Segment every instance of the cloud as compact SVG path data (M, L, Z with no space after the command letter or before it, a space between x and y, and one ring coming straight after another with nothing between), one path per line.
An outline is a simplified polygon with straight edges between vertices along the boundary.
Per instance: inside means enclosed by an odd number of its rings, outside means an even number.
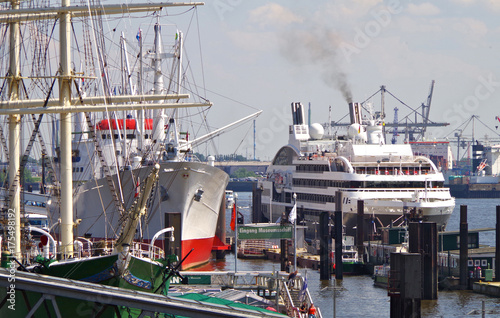
M257 24L261 27L265 27L276 26L281 27L286 26L293 23L299 23L303 22L303 18L295 14L290 10L286 8L275 3L270 3L263 6L257 8L251 11L249 15L249 22Z
M496 0L451 0L451 2L465 6L480 5L482 5L490 9L492 9L496 11L500 11L500 1Z
M434 5L430 3L414 4L412 3L408 5L408 12L413 15L427 16L436 15L440 13L440 9Z
M466 36L475 38L478 37L482 37L487 34L489 30L485 23L481 21L471 18L464 18L460 19L456 19L452 24L452 28L456 31Z

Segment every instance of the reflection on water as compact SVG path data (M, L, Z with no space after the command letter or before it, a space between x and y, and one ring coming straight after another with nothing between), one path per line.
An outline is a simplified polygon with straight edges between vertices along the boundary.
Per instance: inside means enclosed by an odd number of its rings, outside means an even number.
M336 317L390 317L390 300L385 289L374 287L372 278L368 276L344 276L344 280L340 281L328 280L322 282L319 278L319 272L309 269L299 269L300 274L307 276L309 290L316 306L319 307L324 317L333 317L334 295L335 297ZM482 301L485 302L487 317L500 317L500 299L474 293L470 291L439 291L438 300L428 301L422 301L421 309L422 317L454 317L477 316L481 315ZM495 206L500 204L499 200L491 199L457 199L455 209L450 219L447 230L458 230L460 214L459 210L461 204L468 204L468 215L469 229L492 227L496 222ZM245 271L270 271L279 270L280 265L266 260L250 260L238 259L238 270ZM226 260L213 260L208 264L195 270L206 271L216 270L221 271L234 271L234 254L227 254ZM239 193L237 205L246 207L240 210L245 217L246 223L251 221L251 193ZM494 245L495 239L495 232L488 232L480 235L481 244ZM226 219L228 230L231 216L228 210ZM234 231L227 234L234 235Z

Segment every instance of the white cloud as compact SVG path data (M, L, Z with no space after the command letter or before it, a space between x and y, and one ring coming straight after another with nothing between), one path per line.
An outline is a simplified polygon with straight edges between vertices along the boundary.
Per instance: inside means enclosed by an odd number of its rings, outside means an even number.
M457 19L451 24L453 29L466 36L473 37L471 38L481 37L485 36L488 32L488 28L484 22L471 18L463 18L461 19Z
M263 6L257 8L253 10L249 14L249 22L257 24L262 27L277 26L283 27L288 25L292 23L301 23L303 20L303 18L295 14L290 10L286 8L275 3L270 3Z
M451 0L452 3L456 3L464 5L468 5L473 4L479 2L481 2L481 0L477 1L479 0Z
M500 10L500 1L496 0L451 0L452 3L454 3L467 6L478 5L483 5L490 9L496 10L494 11Z
M413 15L418 15L427 16L436 15L440 13L440 9L434 5L430 3L414 4L412 3L408 5L408 12Z

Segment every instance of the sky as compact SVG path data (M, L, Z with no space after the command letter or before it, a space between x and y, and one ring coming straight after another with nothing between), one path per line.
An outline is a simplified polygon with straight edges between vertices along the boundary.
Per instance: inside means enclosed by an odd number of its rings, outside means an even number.
M472 124L464 125L473 115L480 116L475 122L475 139L500 139L500 122L494 118L500 115L499 101L500 97L500 22L500 2L489 0L445 0L436 2L395 0L307 1L267 1L217 0L208 2L197 10L206 95L214 104L207 117L211 127L217 128L259 110L264 111L256 121L256 159L271 160L280 147L288 143L288 127L291 123L290 103L295 102L310 103L312 112L311 122L328 123L330 105L332 121L339 120L348 113L346 96L350 94L355 102L363 102L385 85L387 90L410 107L417 108L427 100L431 81L435 80L430 116L431 121L451 123L445 128L430 128L427 139L456 140L454 135L460 128L465 138L472 139ZM253 127L248 123L216 139L217 151L222 154L238 153L253 158ZM394 107L399 107L399 120L410 113L409 108L386 94L386 121L392 122L394 118ZM380 93L370 99L376 109L380 108Z

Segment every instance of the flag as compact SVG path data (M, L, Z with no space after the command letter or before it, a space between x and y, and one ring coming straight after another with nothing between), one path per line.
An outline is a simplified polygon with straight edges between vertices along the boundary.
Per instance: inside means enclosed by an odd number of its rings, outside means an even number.
M140 180L138 176L137 180L135 192L134 198L135 196L135 198L139 196L140 190Z
M137 35L136 34L136 38L140 43L141 41L142 33L142 29L139 29Z
M295 224L296 216L297 212L296 214L297 207L296 209L296 205L295 203L292 209L289 214L289 222L293 224L294 222Z
M304 282L302 287L299 293L299 300L300 302L304 302L306 297L307 285L307 273L304 278Z
M231 219L230 226L232 231L235 231L236 219L236 203L234 203L233 206L232 214Z

